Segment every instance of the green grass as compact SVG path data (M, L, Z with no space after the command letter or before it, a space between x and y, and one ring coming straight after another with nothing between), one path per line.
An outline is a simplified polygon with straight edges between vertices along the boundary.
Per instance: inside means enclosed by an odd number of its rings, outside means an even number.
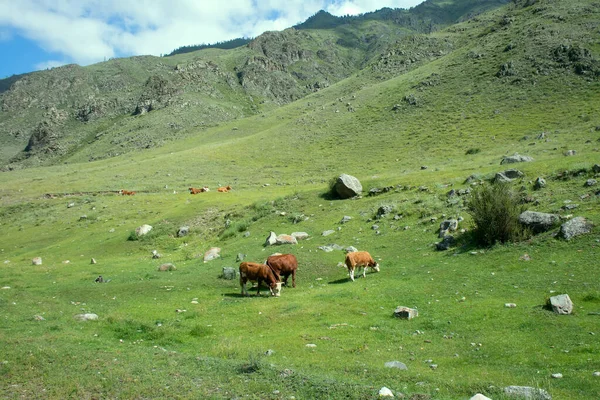
M545 11L519 7L481 16L433 36L453 42L454 51L396 76L368 70L274 111L212 127L190 129L186 138L156 148L86 163L86 147L71 155L67 164L5 172L0 175L0 287L1 329L0 396L6 398L318 398L375 398L382 385L411 399L421 393L435 399L468 399L479 391L494 399L504 399L502 388L511 384L544 388L556 399L600 398L600 381L591 374L600 370L598 316L600 309L600 273L597 268L599 230L565 243L548 232L519 243L478 247L468 238L473 226L466 208L466 196L448 200L447 191L470 187L463 181L472 174L488 180L495 172L516 166L526 177L513 183L514 189L539 201L528 209L584 217L600 225L600 201L596 189L583 186L598 161L598 80L561 69L549 69L549 75L523 74L536 83L519 84L494 75L507 56L503 51L509 39L538 58L570 31L557 22L545 29L560 29L561 34L540 36L539 46L504 28L479 36L503 12L516 17L510 28L524 35L551 12L567 14L569 25L579 18L565 12L566 3L543 2ZM261 263L274 251L295 253L299 261L297 288L284 288L280 298L241 296L239 282L220 279L222 267L237 267L237 254ZM381 271L349 282L342 251L324 252L318 247L335 243L369 251L381 264ZM333 200L327 196L329 180L344 172L359 177L365 193L361 199ZM439 224L445 217L464 216L457 246L445 252L435 251ZM285 233L305 230L311 238L294 246L264 247L268 232ZM543 307L549 295L568 293L575 305L574 315L558 316ZM409 322L393 318L393 311L398 305L418 308L419 316ZM516 152L534 157L531 163L500 165L502 156ZM130 234L143 223L155 227L148 236L129 241ZM202 255L211 247L221 247L221 258L204 263ZM99 321L77 322L73 316L85 312L98 313ZM384 368L385 361L404 361L407 371ZM395 213L375 220L379 206L391 205ZM370 188L393 186L391 191L372 197L366 195ZM186 188L206 185L213 191L192 196ZM548 187L534 192L533 181L542 175ZM174 263L177 271L158 272L159 264ZM414 107L401 100L412 93L419 100ZM190 226L189 236L176 237L179 226ZM136 190L136 196L118 196L118 189ZM231 193L216 193L216 186L232 185ZM580 205L573 211L562 210L567 201ZM572 3L573 10L589 6L587 1ZM101 284L93 283L98 274L111 281ZM43 265L31 265L32 257L43 257ZM468 53L477 50L484 58L469 58ZM569 148L578 151L574 157L563 156ZM162 259L151 259L153 249L162 254ZM339 224L345 214L353 218L345 224ZM320 234L330 228L336 233L325 237ZM532 59L510 56L521 63ZM226 56L211 48L213 57ZM535 138L546 131L548 140ZM550 378L557 371L564 379Z

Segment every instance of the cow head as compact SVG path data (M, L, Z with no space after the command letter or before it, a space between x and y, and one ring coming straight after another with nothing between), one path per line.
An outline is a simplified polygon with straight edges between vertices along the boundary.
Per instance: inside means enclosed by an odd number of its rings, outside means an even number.
M282 282L277 282L273 284L272 284L270 288L272 296L279 297L280 297L281 291Z
M372 268L375 272L379 272L380 270L379 264L376 261L375 265L372 266Z

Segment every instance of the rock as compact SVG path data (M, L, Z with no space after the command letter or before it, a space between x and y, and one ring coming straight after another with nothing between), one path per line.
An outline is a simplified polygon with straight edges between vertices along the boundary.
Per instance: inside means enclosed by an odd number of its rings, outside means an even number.
M353 197L359 195L362 191L362 185L356 177L345 174L341 174L337 179L335 186L335 190L340 198L345 199Z
M353 218L349 216L344 216L340 222L342 224L344 224L348 222Z
M74 207L76 205L74 204L76 203L72 202L68 204L67 207L70 208Z
M187 226L183 226L181 227L180 227L177 233L177 237L181 237L186 236L189 234L189 227Z
M555 373L551 374L551 377L555 379L559 379L563 378L563 375L560 373Z
M305 347L311 348L315 348L318 346L315 344L306 344Z
M547 184L545 179L541 177L539 177L535 180L534 184L534 188L535 190L539 190L546 187Z
M564 153L565 156L573 156L577 154L578 153L574 150L569 150Z
M584 185L588 187L597 185L597 180L595 179L588 179Z
M529 162L533 161L533 157L526 156L520 155L516 153L512 156L504 156L500 164L506 164L524 162Z
M305 232L292 232L291 235L292 236L298 241L303 240L305 240L309 238L309 234Z
M81 215L79 219L80 221L87 220L88 216L87 218L87 215L83 214L85 215Z
M600 377L600 371L595 371L593 374L593 376Z
M542 389L535 388L531 387L521 386L509 386L504 388L504 393L509 396L528 400L551 400L552 398L549 393Z
M98 315L93 313L86 313L84 314L78 314L74 316L74 318L80 321L85 321L98 320Z
M322 231L322 236L327 236L332 234L336 232L333 230L328 230L323 232Z
M515 308L518 306L514 303L505 303L504 307L505 306L507 308Z
M396 368L402 370L406 370L408 369L406 365L406 364L403 363L398 361L391 361L385 363L384 366L388 368Z
M236 269L231 267L223 267L222 272L221 278L224 279L228 280L232 280L236 278Z
M453 236L451 235L446 235L441 242L437 243L436 244L436 249L440 251L444 251L447 250L455 244L455 240Z
M566 240L570 240L571 238L591 232L593 225L592 223L583 217L576 217L562 224L559 231L558 236Z
M175 271L176 269L176 267L171 263L167 263L163 264L158 267L158 271Z
M372 231L373 230L377 230L379 229L379 225L375 224L371 226Z
M215 259L220 257L220 253L221 249L217 247L211 247L204 255L204 262L207 262Z
M491 400L491 399L482 394L478 393L469 399L472 400Z
M353 246L349 246L344 249L344 250L346 253L355 252L359 250L355 247Z
M446 220L440 223L439 238L443 238L444 237L450 232L456 231L458 228L458 220L454 219L449 219L451 220Z
M141 236L145 235L151 231L153 227L149 225L145 224L141 226L137 228L136 228L135 232L137 236Z
M276 239L276 243L277 245L286 244L297 244L297 240L294 236L285 234L279 234Z
M162 255L157 252L157 250L153 250L152 253L152 259L157 259L161 258Z
M245 232L244 232L243 236L247 238L248 237L252 234L248 231L247 231Z
M39 315L35 315L34 318L34 320L41 321L45 321L45 318L43 316Z
M559 219L559 215L546 213L531 211L525 211L519 215L519 222L523 225L530 229L534 233L538 233L547 231L553 228L554 225L558 223Z
M274 233L276 232L271 231L265 242L265 246L273 245L276 243L277 235Z
M516 169L510 169L500 172L496 173L494 180L496 182L512 182L513 180L524 176L524 173Z
M394 317L400 318L403 319L407 319L409 320L414 318L418 316L418 310L402 306L398 306L395 310L394 313Z
M563 294L561 295L554 296L549 299L549 304L554 312L561 315L568 315L572 313L573 308L573 304L568 294Z
M600 173L600 165L598 164L594 164L592 168L592 171L595 173Z
M91 258L91 262L89 263L93 264L97 264L97 262L95 258Z
M42 265L42 258L40 257L36 257L32 259L32 264L35 265Z
M244 260L246 256L246 255L242 253L238 253L236 257L236 262L240 262Z
M274 354L275 352L274 350L270 349L268 349L265 353L266 356L270 356Z
M394 395L392 391L386 387L382 387L379 391L379 396L382 397L394 397Z

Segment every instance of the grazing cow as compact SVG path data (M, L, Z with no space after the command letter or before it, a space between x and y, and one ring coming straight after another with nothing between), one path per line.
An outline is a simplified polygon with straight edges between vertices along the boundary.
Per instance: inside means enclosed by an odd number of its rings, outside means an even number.
M231 186L227 185L229 186L224 187L220 187L216 190L219 192L228 192L232 189Z
M188 189L190 193L192 195L204 192L208 192L209 190L209 188L205 186L206 187L201 188L197 188L191 187Z
M248 281L257 282L257 295L260 295L260 284L264 281L268 284L271 295L279 297L280 296L281 284L276 278L271 269L267 265L253 262L242 262L239 267L240 277L240 284L242 291L242 295L248 295L246 284Z
M132 196L130 195L135 195L136 192L134 191L130 191L122 189L119 192L119 194L123 195L127 195Z
M355 270L359 268L363 268L363 277L366 277L366 271L367 267L371 267L373 269L377 272L380 272L379 264L376 262L374 260L368 252L364 251L358 251L354 252L351 252L347 254L345 259L345 263L349 271L351 281L354 281L354 274Z
M265 264L270 267L273 272L278 280L281 281L282 276L284 279L283 283L287 288L287 282L289 275L292 275L292 287L296 288L295 278L298 265L296 257L292 254L277 254L269 256Z

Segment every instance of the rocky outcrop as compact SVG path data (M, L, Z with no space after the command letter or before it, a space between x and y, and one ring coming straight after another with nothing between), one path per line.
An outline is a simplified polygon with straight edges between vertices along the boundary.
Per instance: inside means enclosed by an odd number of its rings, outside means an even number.
M529 156L520 155L516 153L515 154L511 156L504 156L500 164L520 163L521 162L529 162L533 161L533 158Z
M347 199L359 195L362 191L362 186L360 182L356 177L345 174L341 174L337 179L334 189L338 196L342 199Z
M557 224L559 220L559 216L555 214L544 213L540 212L530 211L525 211L519 215L519 222L523 225L530 229L534 233L538 233L550 230Z
M562 239L569 240L577 236L589 233L593 229L593 224L584 217L577 217L568 221L561 225L558 235Z

